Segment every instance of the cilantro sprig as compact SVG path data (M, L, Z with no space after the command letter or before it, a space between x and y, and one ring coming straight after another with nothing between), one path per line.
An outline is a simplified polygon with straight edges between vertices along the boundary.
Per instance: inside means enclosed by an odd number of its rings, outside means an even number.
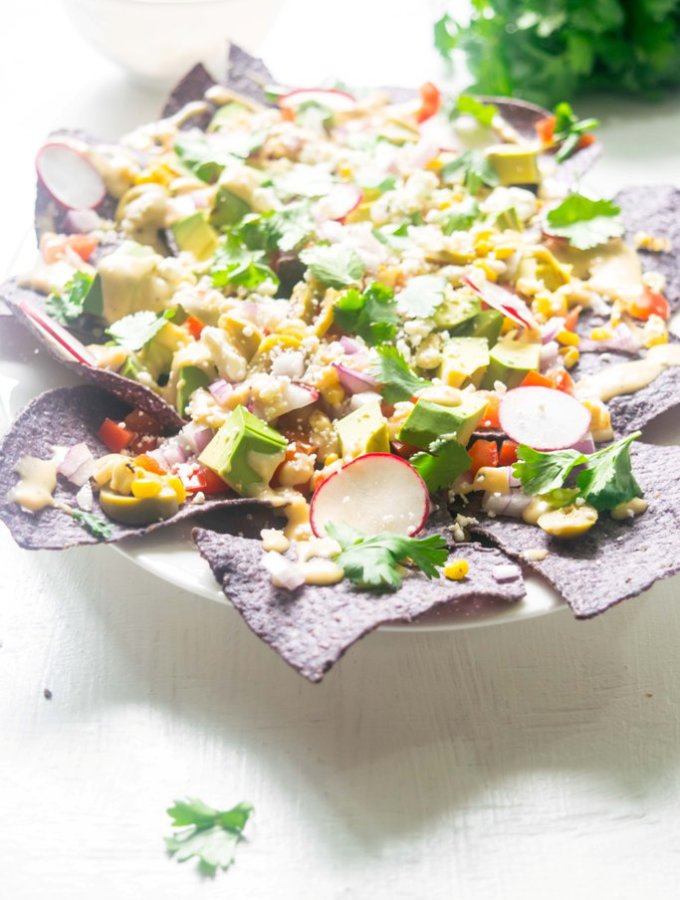
M219 867L225 871L233 864L237 846L243 838L243 831L253 811L253 806L243 802L226 811L217 810L196 798L177 801L167 811L172 820L173 826L181 829L165 839L167 851L181 863L191 858L197 858L201 870L210 875L214 875Z
M340 289L357 283L363 275L365 270L365 265L355 250L341 245L318 245L302 252L299 257L308 268L311 275L323 284L329 287Z
M54 320L63 325L69 325L86 313L99 316L102 312L102 295L99 277L83 272L77 271L65 285L62 291L50 294L46 302L46 311Z
M483 186L494 187L500 183L499 176L483 152L478 150L468 150L452 161L442 167L440 175L445 184L456 183L462 183L472 195L477 195Z
M175 310L169 309L159 314L150 310L143 310L123 317L110 326L106 332L111 338L114 343L132 352L140 350L153 339L169 320L175 316Z
M242 244L238 238L229 234L222 242L220 247L214 256L210 272L214 286L219 288L230 287L243 287L250 290L254 290L265 282L270 282L278 287L279 279L272 269L263 261L265 254L263 250L251 250Z
M371 346L391 341L395 337L400 318L396 310L396 302L391 288L376 282L361 292L353 288L346 291L336 302L333 309L334 323L345 332L362 337Z
M484 102L474 95L468 94L462 94L457 98L453 112L456 115L466 114L471 116L480 124L487 127L491 126L494 118L499 112L498 107L491 103Z
M101 517L89 512L79 509L72 509L70 513L73 519L81 525L88 532L100 540L106 540L113 537L113 528L112 524Z
M593 200L578 193L573 193L548 213L546 231L551 235L566 238L576 249L587 250L604 243L612 238L621 236L625 229L619 217L621 209L610 200Z
M637 432L589 455L573 450L541 452L520 444L517 450L518 461L513 466L513 475L520 480L524 491L532 495L551 494L566 487L571 493L567 495L569 503L580 497L599 511L610 510L620 504L642 496L643 492L633 474L630 457L630 444L642 434ZM566 485L576 466L582 467L576 476L574 485Z
M470 468L472 461L464 446L455 440L443 438L430 444L428 450L414 454L409 461L422 477L430 493L449 487L457 477Z
M563 162L575 152L583 135L599 126L599 120L594 118L578 119L569 103L562 102L557 104L554 110L555 120L553 139L560 146L555 156L558 162Z
M334 559L343 569L346 577L358 587L377 590L396 590L402 585L402 576L398 567L410 564L422 572L429 578L439 578L438 567L443 566L448 556L448 548L445 540L440 534L419 539L388 533L366 535L346 524L338 522L326 524L326 532L340 544L342 550Z
M409 366L403 356L395 346L384 345L377 348L378 358L371 371L381 386L381 392L385 400L389 403L394 403L410 399L420 389L429 386L430 382L418 376Z

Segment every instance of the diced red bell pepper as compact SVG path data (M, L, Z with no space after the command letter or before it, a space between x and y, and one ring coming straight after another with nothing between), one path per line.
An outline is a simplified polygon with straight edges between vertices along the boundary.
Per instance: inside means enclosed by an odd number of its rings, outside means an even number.
M111 452L115 453L119 453L131 443L134 437L134 433L112 419L106 418L97 433L98 437Z
M180 477L187 493L194 494L202 491L205 495L211 495L223 493L229 491L229 485L211 470L197 463L182 463L175 467L176 474Z
M639 301L633 302L629 308L630 314L634 317L645 321L649 319L651 315L656 315L667 321L671 312L669 303L661 293L656 292L646 289Z
M520 387L529 387L536 386L554 389L555 385L553 378L535 371L531 371L525 376L520 385Z
M569 373L566 369L559 369L553 373L552 377L554 382L555 389L571 394L572 392L573 394L574 382Z
M572 332L575 332L577 327L579 317L582 310L582 306L576 306L565 316L565 329Z
M124 420L125 427L134 432L139 434L152 435L156 436L160 434L160 429L158 421L151 415L139 409L134 409Z
M499 452L499 466L505 467L514 464L517 459L517 451L518 443L509 439L505 439L501 445Z
M496 429L500 428L499 413L499 397L493 395L489 397L485 411L480 424L481 427L486 428Z
M184 325L195 340L199 339L202 331L205 326L204 323L194 316L190 315L184 323Z
M85 261L89 259L98 245L98 239L89 234L76 234L72 235L51 235L44 238L41 243L41 251L44 261L48 264L54 263L64 256L66 248L70 248Z
M535 130L539 139L544 146L549 146L553 143L554 137L554 131L556 123L556 118L553 114L543 118L542 118L535 123Z
M436 114L441 107L442 98L439 89L431 82L427 82L420 87L421 106L416 114L417 123L422 123Z
M592 132L587 132L582 134L579 140L577 147L578 149L582 149L590 146L595 143L597 139Z
M468 449L468 453L472 460L471 471L473 477L481 467L497 467L499 462L498 448L495 441L481 439L477 439Z

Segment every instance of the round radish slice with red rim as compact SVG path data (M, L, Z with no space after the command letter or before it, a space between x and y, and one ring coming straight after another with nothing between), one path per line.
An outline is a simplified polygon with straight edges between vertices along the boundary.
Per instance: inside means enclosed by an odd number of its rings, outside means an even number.
M359 189L349 184L338 184L331 189L327 195L316 202L313 208L314 217L320 221L334 220L341 221L361 203L363 195Z
M426 485L414 468L405 460L388 453L369 453L353 460L331 475L317 488L311 500L310 517L311 526L315 535L324 536L326 524L342 522L370 535L386 532L415 536L422 528L429 514L429 497Z
M302 88L292 91L278 98L279 106L294 110L305 104L316 104L324 107L334 112L350 112L356 108L356 99L350 94L344 91L333 89Z
M43 146L36 157L36 169L41 183L56 201L64 207L75 210L91 209L99 205L105 197L106 189L103 179L89 160L79 151L64 143L52 142Z
M561 391L539 386L526 386L508 391L500 400L499 417L501 428L512 440L540 451L557 450L571 447L583 438L590 428L591 416L587 408L575 398Z

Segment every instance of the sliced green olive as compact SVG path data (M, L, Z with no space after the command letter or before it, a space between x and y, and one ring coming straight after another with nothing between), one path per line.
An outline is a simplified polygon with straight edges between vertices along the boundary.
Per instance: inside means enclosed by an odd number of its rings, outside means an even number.
M143 526L171 518L179 509L178 497L171 488L166 486L155 497L139 498L119 494L107 488L101 490L99 496L100 505L107 516L111 519L122 524Z

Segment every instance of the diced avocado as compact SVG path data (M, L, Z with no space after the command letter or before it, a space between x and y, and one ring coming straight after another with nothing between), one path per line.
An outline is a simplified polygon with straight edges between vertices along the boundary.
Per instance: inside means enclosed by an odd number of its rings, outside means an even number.
M161 376L169 373L171 368L174 354L183 346L187 345L192 340L186 330L180 327L173 322L167 322L145 346L138 354L140 364L158 381Z
M490 363L483 382L483 388L492 390L496 381L502 382L509 388L517 387L528 373L539 369L541 344L537 342L531 342L523 339L519 340L506 336L497 343L490 352Z
M255 496L266 489L278 466L284 460L288 441L284 436L253 415L244 406L238 406L230 415L199 457L199 461L214 472L241 495Z
M108 323L112 323L132 313L142 310L162 311L166 308L177 288L176 281L168 279L158 270L164 259L150 247L131 241L124 241L116 250L101 258L97 264L98 273L101 280L102 302L102 314Z
M240 221L243 217L251 211L250 205L225 185L221 185L218 190L215 200L215 205L210 217L210 222L215 228L220 229L233 225Z
M180 250L192 253L195 258L202 261L208 259L216 250L218 242L218 236L215 230L208 222L203 212L199 211L177 220L172 224L171 228L174 239Z
M208 127L208 132L212 132L224 130L228 130L238 121L243 119L248 115L250 111L246 105L237 101L232 101L218 108L212 118Z
M439 328L451 329L457 327L475 317L480 311L480 299L471 292L457 291L451 296L446 296L434 313L434 321Z
M491 147L486 150L487 159L495 171L503 185L515 185L538 184L540 180L540 175L537 162L537 151L517 144L499 144Z
M490 309L479 313L472 319L466 322L461 326L455 330L454 334L458 336L486 338L489 347L492 347L499 339L503 323L503 316L498 310Z
M234 315L223 315L219 321L220 328L224 330L229 336L231 342L246 359L250 361L257 351L262 341L263 336L259 329L251 322L248 320L241 319Z
M335 423L336 432L340 441L341 453L344 458L354 458L363 454L373 452L389 452L389 437L386 420L381 411L380 400L376 399L362 405L356 410Z
M152 497L142 498L117 493L108 488L102 488L99 493L99 502L105 514L114 521L129 525L147 525L171 518L178 511L179 505L177 495L173 489L165 485L158 494Z
M418 400L412 411L400 429L399 440L421 449L428 449L432 442L442 437L451 437L466 446L475 428L481 419L487 406L487 400L473 393L463 395L461 404L454 406L446 406L422 399Z
M503 230L523 231L523 223L514 207L508 207L497 214L496 223L496 226Z
M532 251L522 255L518 268L518 278L525 278L542 281L549 291L555 291L561 286L569 282L571 275L571 266L560 263L548 248L536 247Z
M101 317L103 312L103 299L101 279L98 273L94 278L86 295L83 302L83 312L95 316Z
M470 383L479 386L489 364L489 345L485 337L455 337L449 339L442 349L442 360L438 374L444 383L457 388L466 386Z
M207 372L203 369L193 365L187 364L179 367L178 372L178 376L176 398L176 407L180 415L184 415L188 404L192 395L197 389L206 387L210 382L210 378Z

